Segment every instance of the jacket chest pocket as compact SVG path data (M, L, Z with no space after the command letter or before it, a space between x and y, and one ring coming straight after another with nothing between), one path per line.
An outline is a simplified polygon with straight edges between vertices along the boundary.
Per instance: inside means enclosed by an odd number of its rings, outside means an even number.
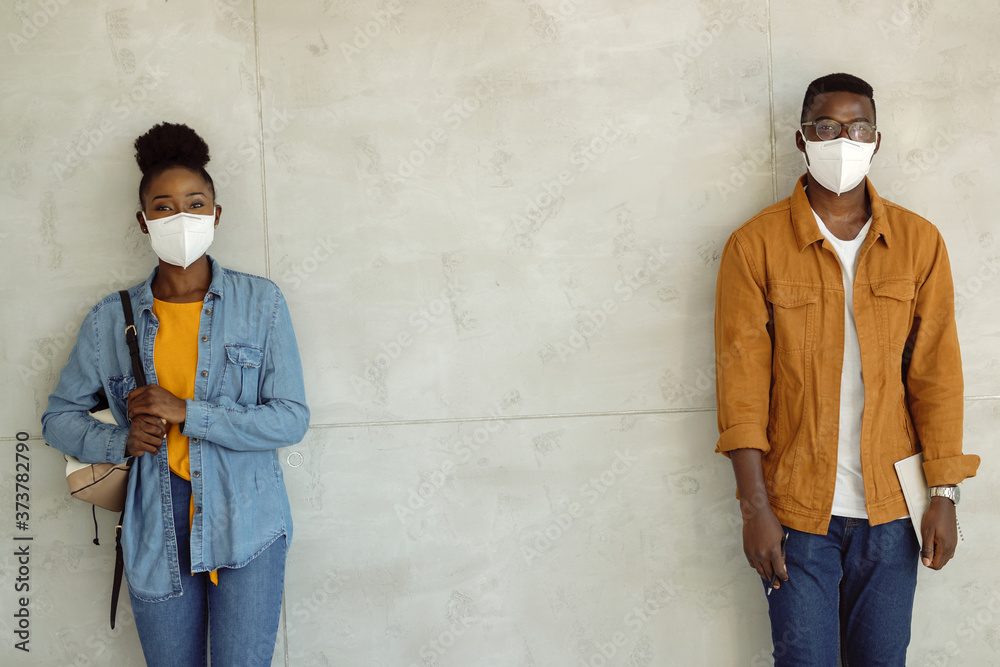
M819 297L817 289L804 287L780 285L772 285L768 290L766 297L773 330L775 351L787 354L797 354L813 350L815 345L816 307Z
M109 403L116 403L121 410L122 414L127 415L127 397L129 393L136 389L136 384L133 374L119 376L108 378L108 397Z
M258 401L258 385L263 354L261 348L254 346L242 344L226 344L226 363L222 385L224 394L236 401L239 405L248 406L256 405Z
M915 282L908 279L893 279L871 284L871 287L879 322L879 334L883 343L898 349L903 349L913 326L913 302L915 295Z

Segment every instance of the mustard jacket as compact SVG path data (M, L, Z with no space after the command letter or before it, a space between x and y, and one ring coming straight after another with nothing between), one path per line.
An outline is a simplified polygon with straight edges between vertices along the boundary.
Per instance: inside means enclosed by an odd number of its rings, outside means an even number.
M716 290L715 339L719 438L716 450L724 454L741 447L763 450L763 467L770 503L782 524L801 531L825 534L830 517L836 479L840 384L843 359L845 299L841 267L835 253L820 233L805 192L803 175L791 197L765 209L732 234L723 252ZM952 276L944 243L936 227L921 217L879 197L868 180L873 221L859 255L854 287L854 311L860 346L865 393L861 441L861 456L867 511L872 526L908 515L893 463L922 450L928 485L956 484L976 473L980 457L962 454L963 412L963 378L955 319Z

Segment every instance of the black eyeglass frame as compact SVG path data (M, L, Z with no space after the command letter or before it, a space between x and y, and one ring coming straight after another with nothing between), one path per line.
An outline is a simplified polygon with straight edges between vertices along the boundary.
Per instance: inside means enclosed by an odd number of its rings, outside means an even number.
M820 137L820 141L831 141L839 138L843 131L844 127L848 127L848 136L853 141L857 141L863 143L869 143L874 142L877 138L877 126L867 121L854 121L847 123L842 123L836 120L829 118L822 118L811 122L801 123L801 127L813 126L817 136L819 136L819 131L814 127L819 123L828 123L837 125L838 129L835 135L829 139L824 139ZM852 127L860 125L863 130L865 125L871 128L871 141L866 141L852 137Z

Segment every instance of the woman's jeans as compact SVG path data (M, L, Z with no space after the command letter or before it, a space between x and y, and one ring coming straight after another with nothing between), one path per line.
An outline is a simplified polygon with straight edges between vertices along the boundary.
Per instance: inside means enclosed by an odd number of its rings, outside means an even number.
M919 556L919 545L909 517L872 527L867 520L833 516L826 536L806 533L787 528L786 565L789 579L767 597L774 645L775 666L835 667L840 664L851 667L904 666L910 631Z
M207 571L190 575L190 538L189 513L191 490L189 482L171 473L171 491L183 595L160 602L143 602L130 594L133 613L146 662L149 667L200 667L208 664L209 639L213 667L253 667L270 665L275 645L281 605L287 544L285 538L279 538L245 566L237 569L222 568L218 572L218 586L211 583Z

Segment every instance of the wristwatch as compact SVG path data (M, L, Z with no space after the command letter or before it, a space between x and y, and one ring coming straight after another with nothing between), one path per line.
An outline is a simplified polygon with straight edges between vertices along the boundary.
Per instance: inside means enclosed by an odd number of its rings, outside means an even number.
M929 487L929 497L932 498L938 496L949 498L957 506L960 501L960 488L957 486L936 486L932 487Z

